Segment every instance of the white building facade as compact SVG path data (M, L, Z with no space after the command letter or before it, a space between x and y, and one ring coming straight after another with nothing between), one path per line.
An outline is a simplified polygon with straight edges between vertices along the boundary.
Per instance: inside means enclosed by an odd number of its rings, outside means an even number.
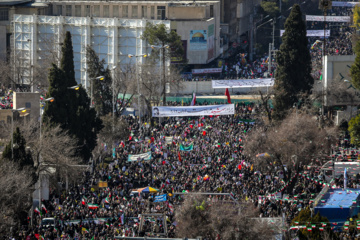
M70 32L72 36L74 59L75 75L77 82L82 84L86 88L90 87L88 76L86 71L87 67L86 60L86 46L90 45L98 55L100 59L104 59L109 67L118 66L125 64L130 64L130 59L127 54L137 55L151 53L151 47L141 37L147 22L155 24L163 23L170 30L170 21L162 20L129 19L113 18L81 17L46 16L30 15L14 15L13 23L12 52L14 61L21 61L20 66L24 68L23 74L24 82L31 82L32 72L32 66L36 65L45 66L49 59L55 59L55 63L59 62L61 46L66 31Z

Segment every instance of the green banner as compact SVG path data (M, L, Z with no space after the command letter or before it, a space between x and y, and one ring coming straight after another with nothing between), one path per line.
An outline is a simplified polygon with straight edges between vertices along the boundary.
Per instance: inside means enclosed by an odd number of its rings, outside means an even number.
M192 151L193 149L193 143L188 146L184 146L183 144L180 144L180 151Z

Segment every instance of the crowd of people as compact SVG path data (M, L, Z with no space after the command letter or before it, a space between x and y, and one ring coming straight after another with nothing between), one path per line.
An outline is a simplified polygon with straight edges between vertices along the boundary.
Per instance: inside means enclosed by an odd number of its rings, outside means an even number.
M95 168L93 173L85 172L79 182L60 196L53 192L50 196L50 200L42 202L42 216L35 214L35 226L22 233L21 237L32 236L40 236L51 239L58 237L87 238L103 239L115 236L157 236L164 232L164 223L167 227L166 237L175 237L177 223L174 212L184 199L184 195L177 194L189 192L230 193L239 202L249 202L259 209L259 217L278 217L285 213L287 225L303 209L312 204L311 200L321 191L322 186L309 179L301 178L295 173L284 182L284 172L280 169L274 172L260 172L254 166L254 162L243 154L244 147L243 142L258 123L257 119L262 113L258 104L238 103L234 116L181 117L166 119L159 125L149 128L144 124L140 127L137 119L132 117L124 117L132 131L128 139L117 143L116 159L107 165ZM151 152L151 160L128 161L128 156ZM40 226L41 218L54 217L58 220L56 227ZM140 229L141 213L161 213L165 216L144 218L143 228ZM230 196L209 196L208 201L233 201ZM158 190L154 193L138 193L134 189L150 186ZM319 179L318 168L305 169L311 178ZM166 195L166 201L154 202L155 196ZM181 144L185 146L194 146L189 152L180 150ZM284 187L291 185L286 195L282 194ZM106 187L98 187L100 182L108 182Z
M303 209L313 204L313 200L324 187L316 181L325 178L320 171L320 164L315 159L311 167L303 166L300 172L308 177L301 177L299 173L294 173L289 179L284 179L285 173L280 169L274 172L262 172L256 169L252 160L243 154L244 148L243 142L258 124L258 118L261 113L259 104L237 103L234 116L176 117L163 119L161 124L149 127L143 123L140 127L138 119L128 116L122 116L129 126L130 135L126 140L117 142L115 158L107 164L98 165L90 172L84 172L80 180L67 191L59 194L55 191L51 192L49 201L43 201L39 210L41 214L34 214L34 225L19 233L18 239L35 238L54 239L58 237L84 239L104 239L115 236L159 236L167 229L166 237L175 237L177 223L174 212L181 204L187 192L231 193L231 196L208 196L208 201L244 201L249 202L259 209L259 217L276 217L284 215L288 227L293 218ZM239 54L224 62L222 77L226 79L268 78L268 60L266 56L253 62L248 62L247 54ZM326 43L327 55L352 55L351 37L354 32L347 24L331 26L331 36ZM339 140L335 154L339 156L354 155L358 153L345 137ZM311 49L314 75L319 80L321 73L321 48ZM56 217L56 224L53 228L40 225L42 219L48 217ZM129 155L136 155L151 152L151 159L145 160L140 158L133 161L128 161ZM11 91L2 98L0 107L7 106L11 103ZM154 193L142 193L136 190L148 186L156 189ZM356 186L360 179L356 177L347 182L349 186ZM145 213L160 213L164 215L154 217L141 217ZM332 14L341 15L342 8L334 8ZM320 38L309 38L309 49L314 42ZM156 202L155 197L166 196L164 201ZM312 23L310 29L316 29L321 23ZM341 187L342 177L338 177L335 183ZM185 151L179 149L181 145L191 150ZM171 107L181 103L170 103ZM272 72L277 68L274 62ZM199 81L191 78L185 81ZM210 80L210 76L200 80ZM345 8L345 13L350 8Z

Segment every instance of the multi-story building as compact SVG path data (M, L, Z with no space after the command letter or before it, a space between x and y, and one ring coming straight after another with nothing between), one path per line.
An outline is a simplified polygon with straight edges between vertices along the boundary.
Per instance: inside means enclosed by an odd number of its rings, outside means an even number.
M51 7L52 15L59 16L94 17L107 18L141 19L144 20L169 20L171 30L175 30L181 37L186 56L189 64L206 64L219 56L222 52L220 41L220 1L213 0L203 1L84 1L80 0L72 1L51 0Z
M10 48L10 38L12 33L11 31L10 24L13 18L13 14L27 14L34 15L32 14L43 15L50 14L49 9L47 3L35 2L31 0L1 0L0 3L0 59L5 60L7 55L10 51L9 46Z

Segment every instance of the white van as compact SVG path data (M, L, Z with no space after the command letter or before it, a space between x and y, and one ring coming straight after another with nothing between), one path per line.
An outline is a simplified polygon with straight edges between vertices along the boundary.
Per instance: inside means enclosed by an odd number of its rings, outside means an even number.
M55 227L55 218L43 218L41 221L41 226L44 227Z

